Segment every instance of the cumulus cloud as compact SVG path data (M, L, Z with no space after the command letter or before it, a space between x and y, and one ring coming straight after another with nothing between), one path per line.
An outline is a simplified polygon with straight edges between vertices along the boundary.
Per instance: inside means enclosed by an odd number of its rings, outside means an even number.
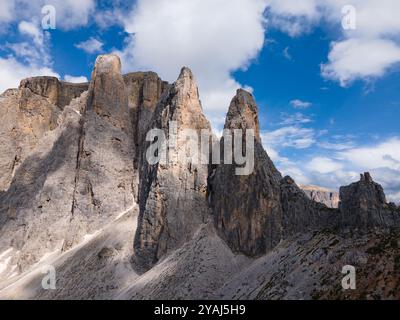
M14 2L12 1L0 1L0 23L6 23L12 20L13 18L14 6Z
M356 30L344 30L341 25L343 17L342 8L350 3L346 0L306 0L302 1L280 0L269 0L270 20L273 26L292 36L298 36L311 30L316 23L323 20L338 27L342 32L340 39L332 42L327 62L321 65L321 75L328 79L339 82L343 87L358 79L367 80L380 77L388 70L400 61L400 48L398 35L400 31L400 20L397 15L400 10L400 2L396 0L353 0L350 4L356 9Z
M272 26L279 29L293 37L297 37L306 32L309 32L313 26L319 21L321 14L318 9L318 0L305 0L301 1L283 0L268 0L269 17L269 21Z
M31 37L32 37L33 40L35 44L40 46L43 45L43 32L39 29L38 25L32 22L25 21L21 21L18 26L18 29L21 34L25 34Z
M9 88L13 88L17 87L22 79L35 76L54 76L59 77L58 73L53 70L51 66L51 59L48 48L49 35L47 33L40 29L38 23L34 21L26 21L24 20L19 22L18 27L18 31L22 41L14 43L6 43L3 48L8 54L4 57L0 57L0 92L2 92Z
M65 81L72 83L83 83L88 82L88 81L87 77L83 76L77 76L65 75L64 78Z
M350 39L340 42L334 42L328 57L329 62L321 66L322 75L327 78L339 81L343 87L357 79L364 79L372 77L380 77L392 66L396 63L400 62L400 47L396 45L393 41L377 39Z
M367 170L385 167L391 168L400 171L400 138L395 137L377 145L364 147L355 148L348 150L340 152L339 154L342 159L347 161L359 167L367 169Z
M95 0L39 0L35 1L27 0L5 0L0 2L0 22L6 23L15 22L22 20L30 20L34 19L38 21L42 19L41 8L46 5L51 5L55 7L56 11L57 28L65 30L70 30L78 27L87 25L90 15L94 12L95 6Z
M315 171L322 174L330 173L335 171L340 170L344 167L343 166L342 164L329 158L325 157L316 157L312 159L311 160L311 161L307 163L307 168L311 171Z
M181 67L185 65L192 69L198 81L204 109L209 116L218 117L221 113L225 113L237 88L243 86L231 76L233 71L246 68L253 59L257 57L264 44L265 21L263 15L266 5L265 0L197 0L193 1L179 0L157 0L149 1L139 0L135 8L125 20L125 30L132 34L125 49L121 53L124 71L139 69L149 69L158 72L161 77L169 81L174 81L178 75Z
M7 88L14 88L18 87L21 80L28 77L39 76L52 76L59 77L59 75L51 69L47 67L29 66L23 64L18 62L15 58L11 57L9 58L0 58L0 92L4 92Z
M87 40L76 44L74 46L86 52L87 53L92 54L101 52L103 47L103 43L100 41L92 37Z

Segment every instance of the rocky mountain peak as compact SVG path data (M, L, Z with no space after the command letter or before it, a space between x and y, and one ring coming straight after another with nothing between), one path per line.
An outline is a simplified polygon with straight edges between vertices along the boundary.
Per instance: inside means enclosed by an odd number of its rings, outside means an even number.
M165 117L165 120L171 121L176 121L180 129L188 128L189 129L210 128L210 124L204 115L199 95L197 82L190 69L186 67L183 67L178 78L174 84L170 87L169 94L164 97L164 101L161 101L162 108L166 106L163 112L168 111L168 117Z
M92 76L92 79L101 74L121 74L121 62L119 56L118 56L114 54L109 54L105 55L102 55L98 56L96 60L95 65Z
M260 136L259 122L258 115L258 108L255 102L254 98L252 94L243 89L238 89L235 96L232 100L226 117L225 129L243 129L241 130L253 129L255 136L258 141L261 141Z
M344 225L350 225L359 228L369 228L379 226L393 226L399 219L398 213L391 209L386 202L386 197L382 186L372 180L371 174L367 172L360 175L360 181L340 188L340 200L339 207L342 217Z
M186 79L193 80L194 78L193 74L190 68L189 68L185 66L181 68L180 74L178 78L178 82L181 79Z
M257 107L251 94L243 90L238 90L236 95L232 100L226 117L225 130L243 129L255 129L254 148L250 148L246 144L242 145L249 152L253 153L254 159L254 169L247 175L237 175L236 165L231 163L225 163L216 166L210 179L209 186L210 200L215 226L220 237L225 240L232 250L251 256L261 255L272 248L280 241L282 234L282 214L280 202L280 181L282 177L263 148L260 139ZM221 150L225 148L225 141L224 136L221 140Z
M114 54L110 54L108 55L102 55L97 58L94 69L92 73L92 77L89 88L88 105L88 109L92 109L99 115L104 118L107 118L115 126L123 129L128 132L132 131L131 127L132 123L128 108L128 92L126 88L124 80L121 73L121 65L120 58Z
M369 172L365 172L364 174L360 174L360 182L371 183L373 183L373 180Z

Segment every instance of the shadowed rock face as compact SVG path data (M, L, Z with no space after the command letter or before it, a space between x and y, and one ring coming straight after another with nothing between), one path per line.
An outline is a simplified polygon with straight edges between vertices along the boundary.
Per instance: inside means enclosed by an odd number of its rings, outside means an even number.
M254 170L250 175L240 176L236 174L235 165L223 164L214 167L209 182L210 200L215 226L219 234L228 244L232 250L252 256L259 256L274 248L280 240L299 232L304 232L308 230L324 228L335 225L338 216L336 211L330 210L325 206L309 199L290 177L283 178L272 162L263 148L260 139L257 107L251 94L243 90L239 90L230 105L224 129L230 130L239 129L253 129L255 133L254 144ZM221 150L224 146L224 139L221 139Z
M161 80L155 72L136 72L124 75L123 77L128 93L128 101L129 109L131 114L135 147L135 167L137 168L140 155L144 152L144 140L150 124L158 102L162 94L168 89L169 85L167 82Z
M150 165L143 153L140 165L139 200L140 215L134 245L135 261L144 268L150 267L169 251L177 248L190 239L198 228L204 221L208 213L206 198L206 190L208 170L207 165L185 163L180 157L175 159L168 157L168 164L160 164ZM150 128L161 129L164 133L168 143L173 141L169 133L171 121L176 123L178 136L185 129L194 129L198 135L202 129L211 130L210 125L204 116L198 94L198 88L191 72L188 68L183 68L177 81L166 91L156 109ZM175 151L178 155L186 154L187 146L185 141L177 139ZM196 142L197 147L201 146Z
M400 221L399 210L393 204L387 204L385 195L383 189L379 184L375 183L369 173L361 174L360 181L344 187L340 187L340 199L339 208L342 215L342 226L352 226L356 228L371 228L380 226L383 227L389 227L397 225Z
M224 128L228 130L241 129L253 129L255 138L254 145L254 169L251 174L241 176L236 174L236 165L228 164L222 164L215 167L212 172L210 179L210 202L216 227L220 235L234 251L239 251L251 255L259 255L274 247L280 241L282 234L282 215L280 203L280 184L281 176L264 150L259 139L259 128L257 107L251 94L243 90L238 90L230 105ZM221 150L224 150L224 139L221 139Z

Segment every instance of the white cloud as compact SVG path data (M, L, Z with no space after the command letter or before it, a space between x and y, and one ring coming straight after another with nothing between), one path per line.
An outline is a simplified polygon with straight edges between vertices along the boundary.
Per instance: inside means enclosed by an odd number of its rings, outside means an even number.
M270 24L293 37L297 37L304 33L309 31L314 24L319 21L321 15L318 9L318 0L305 0L301 1L283 0L269 0L268 5L270 14L269 19Z
M352 141L334 142L328 142L325 141L318 143L318 146L325 149L335 151L341 151L350 149L355 147L354 143Z
M10 88L16 88L22 79L29 77L46 75L60 77L51 67L51 59L48 48L49 35L41 30L37 22L24 20L19 22L18 26L18 30L23 40L22 42L12 43L5 43L3 48L8 54L4 57L0 57L0 92Z
M59 77L59 75L49 68L47 67L27 66L10 57L11 58L0 58L0 91L1 93L10 88L14 88L18 87L21 80L25 78L36 76L52 76Z
M284 125L298 125L310 123L312 122L312 119L309 117L300 112L295 112L297 113L293 114L282 113L282 117L283 119L281 123L279 124Z
M343 165L329 158L325 157L316 157L311 160L311 161L307 163L307 166L308 170L317 172L323 174L329 173L343 169Z
M318 0L304 0L300 1L286 0L271 0L267 2L270 8L270 9L275 15L287 17L289 16L294 17L303 16L309 19L315 19L319 17L319 13L317 9Z
M395 137L383 142L383 143L377 145L364 147L355 148L345 151L339 153L340 157L344 160L349 162L357 166L366 170L374 169L378 168L385 167L391 168L400 171L400 138Z
M95 6L95 0L38 0L34 1L30 0L2 0L0 4L0 22L8 23L13 22L18 22L22 20L32 20L32 19L40 21L42 20L41 8L46 5L53 5L56 9L56 23L58 29L68 30L87 25L88 24L90 15L94 12Z
M84 76L76 76L66 75L65 74L64 79L66 82L75 83L83 83L88 82L88 79Z
M101 52L103 47L103 43L100 41L92 37L91 38L85 41L75 44L75 48L76 47L86 52L87 53L92 54Z
M25 34L31 37L36 45L40 46L43 45L43 31L39 29L38 25L32 22L25 21L21 21L18 26L18 29L21 34Z
M353 81L359 78L363 79L371 77L380 77L394 64L400 62L400 47L394 42L389 40L373 39L350 39L333 43L328 57L329 63L322 65L322 75L326 78L337 80L344 86Z
M328 79L340 82L343 87L358 79L366 80L383 76L387 71L400 61L400 47L399 43L400 23L398 16L400 9L400 1L396 0L354 0L349 3L347 0L305 0L301 1L281 0L269 0L269 8L271 25L295 37L309 31L320 21L325 20L331 25L336 25L341 33L340 39L332 43L328 60L321 68L322 76ZM351 4L356 10L356 30L344 31L341 24L343 18L342 11L343 6Z
M161 77L169 81L174 81L178 75L180 68L185 65L192 69L198 81L204 109L208 115L215 112L214 116L225 113L237 88L241 86L231 75L233 71L247 67L252 59L256 58L264 44L264 34L265 30L263 13L265 8L265 0L198 0L194 1L178 0L157 0L149 1L139 0L136 7L125 20L125 29L132 34L125 49L121 52L124 71L149 69L158 72Z
M289 52L289 47L286 47L283 51L283 55L287 60L292 61L293 59L290 53Z
M13 18L14 5L13 1L2 0L1 2L0 0L0 23L6 23L12 20Z
M282 127L276 130L268 132L263 132L263 141L264 145L273 147L286 148L305 149L309 147L316 143L315 136L315 132L313 129L300 127L301 126L288 126L286 127Z
M312 106L312 103L310 102L304 101L297 99L290 101L290 104L296 109L306 109Z

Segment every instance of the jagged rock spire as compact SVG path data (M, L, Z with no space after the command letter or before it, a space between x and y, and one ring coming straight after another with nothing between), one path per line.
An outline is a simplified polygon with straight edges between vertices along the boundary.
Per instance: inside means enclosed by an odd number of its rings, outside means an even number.
M238 89L236 95L232 100L226 117L225 128L228 129L240 129L244 130L249 129L253 129L256 139L260 141L260 134L258 114L258 108L251 93L248 92L243 89Z
M225 126L226 130L239 129L255 129L254 150L247 148L246 152L254 152L254 170L248 175L240 176L236 174L236 164L223 164L216 167L210 178L209 190L210 200L215 226L219 234L234 251L239 251L252 256L262 254L277 244L281 238L281 221L282 215L280 203L280 184L281 176L262 147L259 135L258 113L256 104L251 94L240 89L232 100L227 115ZM224 149L224 139L221 139L221 149Z
M208 215L206 196L206 189L208 170L207 166L199 163L183 163L179 157L177 162L159 163L150 165L144 153L140 164L139 179L139 202L140 212L134 244L135 255L134 260L141 267L148 269L169 251L177 248L190 239ZM192 129L199 134L202 129L211 130L210 124L204 116L199 98L197 85L190 69L183 68L177 80L163 96L157 107L149 129L161 129L165 136L168 145L172 138L170 130L173 122L178 136L185 129ZM178 153L186 150L186 143L179 139L169 151ZM147 143L147 147L151 144Z

